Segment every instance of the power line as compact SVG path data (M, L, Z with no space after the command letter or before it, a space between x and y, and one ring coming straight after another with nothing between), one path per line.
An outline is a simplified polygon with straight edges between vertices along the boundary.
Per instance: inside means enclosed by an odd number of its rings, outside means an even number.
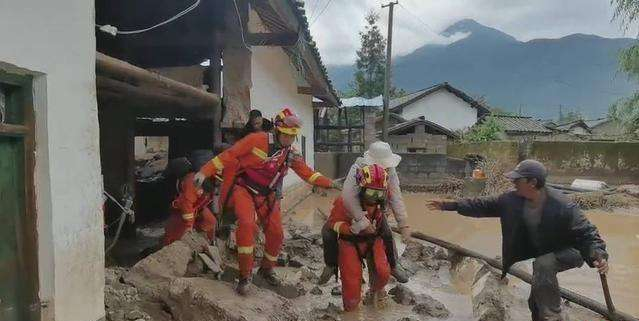
M312 10L309 11L310 14L314 15L318 14L317 13L316 9L317 10L321 1L322 0L315 0ZM309 22L312 18L311 15L310 17L309 15ZM310 6L309 4L309 9L311 9Z
M399 6L403 9L411 16L415 19L426 28L426 30L437 36L441 36L436 32L425 22L420 18L414 14L407 8L401 3L399 3Z
M108 24L106 25L102 25L94 24L102 31L111 34L114 36L119 34L122 35L126 35L137 34L149 31L159 27L167 24L178 19L187 14L199 6L201 0L196 0L193 4L174 16L164 21L149 27L137 30L121 31L116 27Z
M310 26L312 26L320 17L326 10L330 5L332 2L332 0L328 0L328 1L324 7L314 19L313 22L311 22Z

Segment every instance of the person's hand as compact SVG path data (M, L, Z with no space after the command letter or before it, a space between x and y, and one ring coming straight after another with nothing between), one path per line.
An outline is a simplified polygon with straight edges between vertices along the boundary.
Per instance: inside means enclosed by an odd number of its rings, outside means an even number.
M195 174L194 179L194 183L196 187L196 188L200 189L203 183L207 176L200 172L199 172Z
M426 207L431 210L439 210L439 211L443 210L443 202L441 201L435 200L431 200L433 201L429 201L426 203Z
M600 258L593 262L593 264L597 269L599 274L607 274L607 273L609 270L609 266L607 260L604 258Z
M362 218L358 220L352 219L350 229L353 234L358 234L362 231L366 230L370 225L371 227L371 222L366 217L362 217Z
M363 234L375 234L375 228L372 224L368 226L363 232Z
M400 228L400 232L402 239L403 243L407 244L413 241L411 235L411 230L409 226L404 226Z

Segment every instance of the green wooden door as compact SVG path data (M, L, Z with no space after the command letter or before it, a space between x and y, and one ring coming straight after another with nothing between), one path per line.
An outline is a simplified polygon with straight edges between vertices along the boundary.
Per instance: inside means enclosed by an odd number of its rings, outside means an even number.
M0 136L0 321L12 321L25 320L28 304L25 300L23 291L21 287L25 280L20 270L20 254L21 250L19 241L21 238L18 232L21 228L21 219L25 217L25 205L24 168L25 164L24 157L24 138Z

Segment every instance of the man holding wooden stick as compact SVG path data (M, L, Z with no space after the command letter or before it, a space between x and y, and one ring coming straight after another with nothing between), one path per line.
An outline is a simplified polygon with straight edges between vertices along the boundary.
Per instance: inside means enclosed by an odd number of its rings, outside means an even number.
M607 274L608 268L606 246L597 229L583 214L575 204L566 200L562 194L545 186L547 171L543 164L534 160L524 160L512 171L504 175L513 182L515 189L497 196L472 199L465 199L452 202L430 201L428 207L435 210L456 211L462 215L472 217L500 217L502 236L503 277L514 263L533 258L533 278L529 303L533 321L542 320L562 321L567 319L561 314L561 302L559 286L556 273L582 266L584 261L591 267L597 267L599 274Z

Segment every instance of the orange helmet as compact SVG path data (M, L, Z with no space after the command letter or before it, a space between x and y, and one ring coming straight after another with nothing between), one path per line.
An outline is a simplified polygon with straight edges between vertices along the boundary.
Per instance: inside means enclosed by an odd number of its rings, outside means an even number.
M298 135L300 131L302 123L301 119L287 107L286 107L274 118L273 123L277 131L281 132L288 135Z

